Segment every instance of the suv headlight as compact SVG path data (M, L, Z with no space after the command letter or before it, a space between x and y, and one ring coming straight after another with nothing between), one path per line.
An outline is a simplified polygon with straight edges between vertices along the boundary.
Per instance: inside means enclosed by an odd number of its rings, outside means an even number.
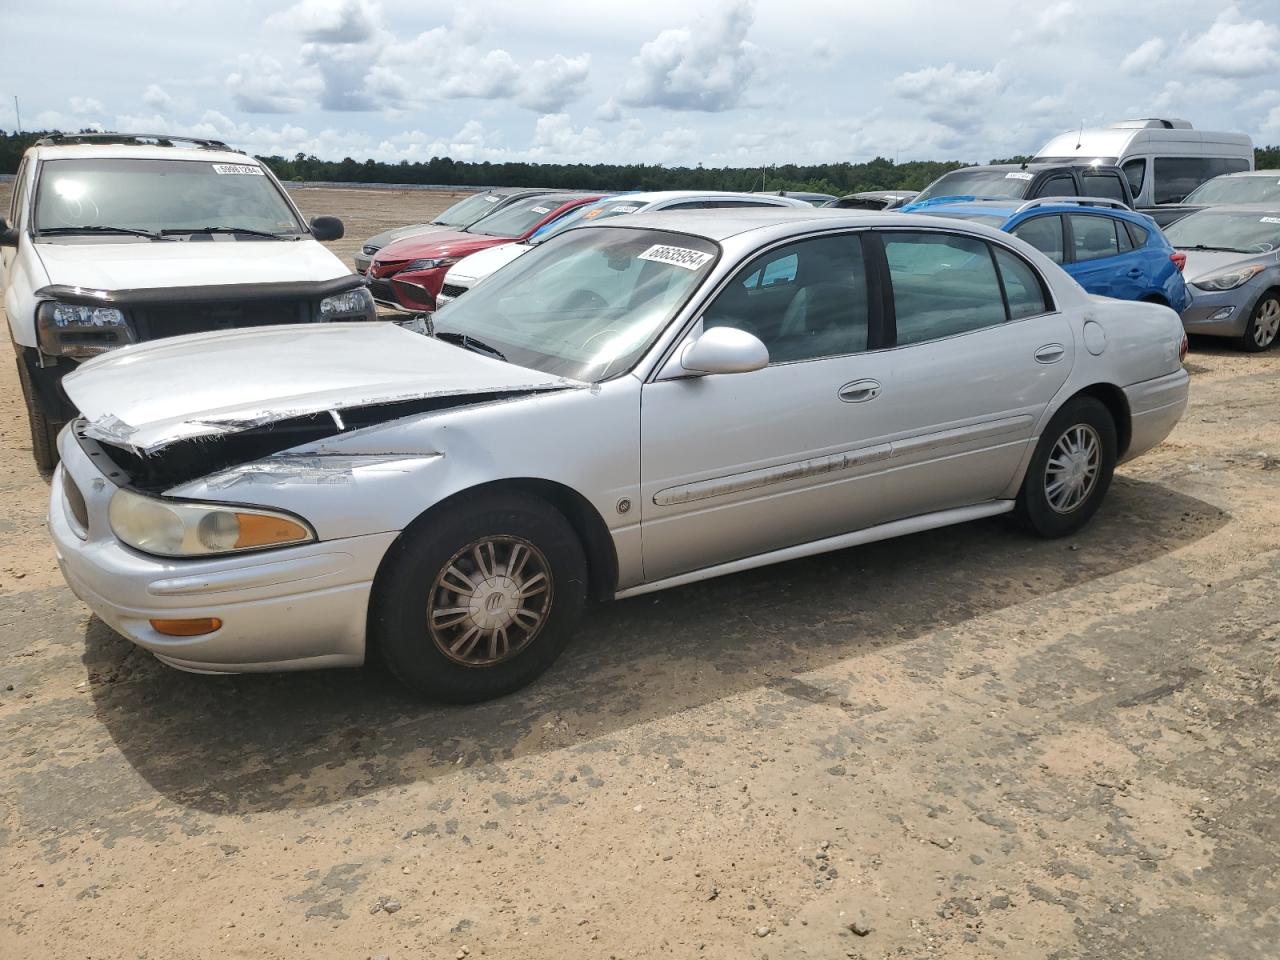
M415 271L436 269L451 266L457 263L462 258L456 257L445 257L441 258L422 259L411 261L399 269L396 273L401 273Z
M317 540L314 531L301 519L272 511L243 508L235 505L180 502L147 497L122 488L112 496L108 513L111 529L121 541L143 552L168 557L193 557L224 554L305 543Z
M367 287L359 286L347 291L326 297L319 304L319 319L323 321L354 320L376 320L376 308L372 295Z
M108 306L73 304L55 300L47 300L40 303L36 310L37 339L40 349L45 355L81 358L93 356L134 342L134 335L123 312L117 308Z
M1253 265L1210 277L1192 281L1193 286L1210 291L1223 291L1233 289L1243 285L1265 269L1263 265Z

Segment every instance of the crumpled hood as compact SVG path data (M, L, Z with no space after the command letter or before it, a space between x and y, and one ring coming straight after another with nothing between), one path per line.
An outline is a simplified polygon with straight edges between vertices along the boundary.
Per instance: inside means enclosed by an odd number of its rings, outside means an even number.
M37 242L34 246L49 276L49 284L104 290L115 290L328 280L348 275L351 271L330 251L311 238L290 241L238 240L85 243L77 242Z
M1235 269L1257 264L1274 265L1277 261L1277 254L1273 252L1262 254L1242 254L1237 252L1219 251L1200 251L1188 249L1181 249L1186 256L1183 274L1188 283L1229 272Z
M445 283L453 282L455 278L465 281L467 285L471 286L486 278L497 270L533 249L529 243L511 243L482 250L466 257L457 264L449 269Z
M126 347L93 359L63 378L64 389L88 422L88 436L145 455L180 440L229 434L308 414L425 398L516 391L538 391L585 386L578 382L524 368L422 336L390 323L359 322L267 327L175 337Z

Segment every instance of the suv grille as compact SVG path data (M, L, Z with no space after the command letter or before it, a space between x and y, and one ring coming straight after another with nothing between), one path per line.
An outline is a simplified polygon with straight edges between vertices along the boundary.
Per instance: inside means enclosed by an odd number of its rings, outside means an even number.
M139 341L185 334L265 325L303 323L313 319L313 307L310 300L262 300L195 303L178 303L136 308L131 313Z

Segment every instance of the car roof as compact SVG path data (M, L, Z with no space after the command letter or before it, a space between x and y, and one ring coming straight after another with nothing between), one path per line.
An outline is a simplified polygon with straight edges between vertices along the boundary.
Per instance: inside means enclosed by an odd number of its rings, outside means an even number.
M957 213L966 214L982 214L1009 219L1022 211L1028 214L1059 213L1088 213L1114 216L1124 218L1145 218L1145 215L1130 209L1121 209L1117 207L1075 202L1068 200L1052 203L1038 203L1024 211L1020 209L1031 201L1018 200L1011 202L993 199L985 201L968 201L937 206L939 216L953 215Z
M794 225L796 233L812 227L853 227L923 225L956 227L955 223L942 217L827 207L749 207L741 210L726 209L681 211L641 212L627 216L580 224L571 229L649 229L688 234L716 242L758 230L767 230ZM982 225L973 225L980 230Z
M1241 203L1226 205L1213 205L1204 207L1187 215L1187 217L1202 213L1260 214L1280 217L1280 204L1273 202Z
M37 145L31 148L33 155L41 160L76 159L117 159L124 158L158 160L191 160L261 166L260 162L251 156L234 150L197 147L176 147L141 144L79 143Z
M1276 178L1280 179L1280 169L1256 169L1254 170L1241 171L1225 174L1223 174L1211 179L1261 177Z

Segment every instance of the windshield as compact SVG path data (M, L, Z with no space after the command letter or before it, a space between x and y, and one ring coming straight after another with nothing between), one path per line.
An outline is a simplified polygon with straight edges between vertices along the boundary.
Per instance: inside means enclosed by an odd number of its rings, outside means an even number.
M961 170L945 174L914 198L913 203L941 197L961 196L1022 198L1033 178L1033 174L1021 171Z
M434 224L461 228L469 226L484 217L495 211L503 199L503 195L492 193L480 193L468 197L452 205L430 222Z
M34 215L35 231L69 232L85 226L102 233L113 229L145 231L149 233L198 231L210 227L233 227L273 234L300 234L306 230L275 183L257 163L234 163L188 160L159 160L132 158L45 160L40 169Z
M1164 228L1165 235L1175 247L1186 249L1204 248L1244 253L1265 253L1280 248L1280 212L1232 212L1207 209L1192 214Z
M1272 175L1265 176L1256 175L1252 176L1222 176L1209 180L1187 195L1182 202L1186 204L1219 204L1264 203L1280 201L1280 176Z
M563 204L568 198L543 195L512 203L486 217L469 228L467 232L512 239L522 237L554 210Z
M437 335L465 335L519 365L592 383L625 373L636 362L712 268L719 248L709 240L664 231L583 227L539 245L439 311L432 317Z
M644 203L628 203L614 198L575 208L561 217L537 230L530 239L531 242L540 243L577 224L590 221L594 222L636 212L645 207Z

